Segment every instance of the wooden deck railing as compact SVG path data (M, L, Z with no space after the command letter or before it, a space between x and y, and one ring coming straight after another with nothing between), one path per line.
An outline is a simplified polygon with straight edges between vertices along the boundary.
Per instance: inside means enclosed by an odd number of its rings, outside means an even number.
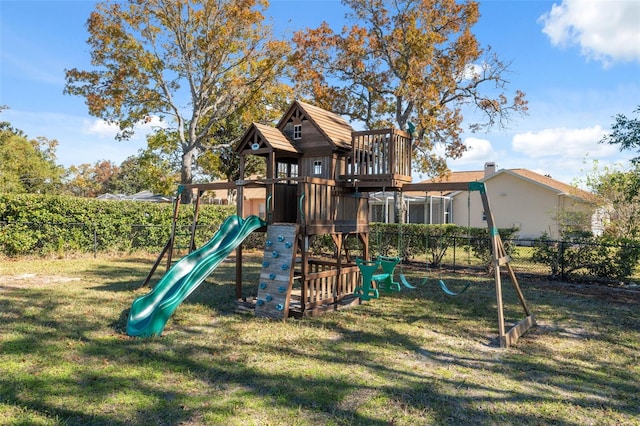
M351 160L347 167L345 178L349 180L357 180L361 182L385 180L396 182L411 182L411 138L407 133L396 129L389 129L352 132L352 149Z
M294 287L294 294L300 294L300 305L304 314L312 313L313 311L331 309L333 305L340 303L344 298L352 295L359 282L360 274L358 267L354 265L350 265L342 266L339 270L336 262L314 259L310 259L308 263L308 271L299 284L299 291Z

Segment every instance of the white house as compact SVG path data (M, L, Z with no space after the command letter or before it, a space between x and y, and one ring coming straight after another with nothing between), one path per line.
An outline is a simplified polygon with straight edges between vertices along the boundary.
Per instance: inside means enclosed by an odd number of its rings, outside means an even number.
M496 225L501 228L517 227L519 238L537 238L546 232L552 238L559 238L559 215L566 212L584 212L592 217L592 231L597 234L602 231L602 222L596 208L595 198L591 193L526 169L505 169L497 170L495 163L491 162L485 164L484 170L474 171L452 172L445 178L423 182L467 182L480 181L485 183ZM454 223L461 226L486 227L486 222L479 193L459 191L443 193L403 193L405 223ZM371 195L370 205L371 221L392 222L394 207L394 193L377 193Z

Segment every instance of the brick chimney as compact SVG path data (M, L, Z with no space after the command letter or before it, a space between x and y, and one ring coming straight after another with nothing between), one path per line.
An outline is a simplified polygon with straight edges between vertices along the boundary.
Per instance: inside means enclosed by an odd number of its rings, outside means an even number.
M484 176L485 178L492 175L496 173L496 163L494 162L486 162L484 165Z

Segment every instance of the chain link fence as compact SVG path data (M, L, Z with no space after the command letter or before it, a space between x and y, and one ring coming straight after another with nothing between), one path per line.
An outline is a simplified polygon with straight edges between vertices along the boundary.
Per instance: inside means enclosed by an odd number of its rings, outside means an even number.
M140 224L109 226L104 226L94 223L64 222L66 223L6 222L0 221L0 254L7 256L48 256L55 255L62 256L74 253L92 253L94 257L104 253L143 251L158 253L164 248L171 234L170 226ZM174 249L186 251L191 244L191 224L179 224L176 229ZM215 233L219 226L210 224L201 224L196 227L194 243L198 247L207 242ZM261 242L259 235L246 240L246 245L258 246Z
M627 244L596 242L592 239L569 241L513 238L515 239L503 239L504 246L511 259L511 265L518 275L566 281L594 282L608 284L632 283L640 280L640 244ZM419 267L461 272L492 272L492 261L489 238L455 236L431 235L379 231L370 233L370 252L372 256L380 255L401 257L404 263Z
M167 242L171 231L167 226L136 224L107 229L97 224L72 222L66 223L0 222L0 253L6 256L44 256L55 255L62 256L74 253L91 253L96 257L103 253L143 251L159 253ZM640 281L638 259L640 255L640 244L607 244L590 241L568 241L529 239L504 239L503 243L512 260L511 264L517 274L567 281L588 281L604 283L614 283ZM488 238L473 238L467 237L372 231L369 236L371 256L383 255L400 256L404 263L418 268L443 269L460 272L491 272L491 256ZM175 249L186 251L191 241L191 225L179 225L176 231ZM196 226L195 243L198 248L208 241L217 230L217 226L204 224ZM333 256L333 241L327 236L318 236L310 249ZM246 249L261 249L264 245L264 234L254 233L242 243ZM362 248L357 238L350 238L345 245L353 256L361 255Z

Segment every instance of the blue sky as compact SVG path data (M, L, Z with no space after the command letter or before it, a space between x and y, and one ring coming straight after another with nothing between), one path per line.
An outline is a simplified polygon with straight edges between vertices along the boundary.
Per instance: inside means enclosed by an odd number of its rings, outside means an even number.
M462 158L448 162L451 170L480 170L486 161L495 161L499 168L527 168L571 184L589 169L593 159L603 165L626 162L633 153L619 153L616 147L597 143L613 124L613 115L620 113L631 116L640 103L640 0L616 0L498 1L480 1L481 18L474 31L482 46L490 45L503 61L511 62L510 89L525 91L529 104L528 116L514 118L507 130L464 135L470 149ZM85 0L0 0L0 104L11 108L0 115L0 120L8 121L31 137L43 136L60 142L57 151L58 161L66 167L107 159L118 164L144 146L144 128L129 142L117 142L114 129L88 114L82 98L63 95L65 68L90 69L85 23L96 2ZM337 30L343 25L345 10L338 0L272 0L267 15L272 19L276 33L289 37L295 29L318 26L325 19Z

